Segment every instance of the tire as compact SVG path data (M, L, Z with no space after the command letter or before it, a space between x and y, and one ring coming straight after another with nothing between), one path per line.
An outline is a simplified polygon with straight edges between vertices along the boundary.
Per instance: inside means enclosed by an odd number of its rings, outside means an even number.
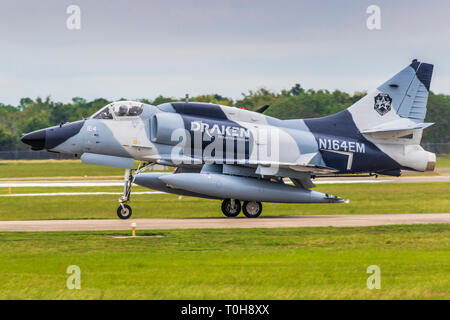
M231 206L231 200L229 199L225 199L222 203L222 204L221 208L224 215L228 217L234 217L238 216L241 210L241 204L239 200L234 200L235 206L234 210L231 209L233 209Z
M243 212L246 217L251 218L255 218L259 217L262 212L262 206L261 202L251 201L245 201L243 204Z
M132 214L132 210L131 207L125 204L125 205L122 206L125 208L121 208L123 207L119 205L118 209L117 210L117 214L120 219L126 219L130 218Z

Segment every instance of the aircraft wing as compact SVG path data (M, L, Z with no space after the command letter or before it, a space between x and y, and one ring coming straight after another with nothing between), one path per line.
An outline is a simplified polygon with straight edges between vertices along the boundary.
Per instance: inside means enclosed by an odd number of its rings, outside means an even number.
M299 174L328 173L339 172L337 169L311 163L311 160L315 157L317 153L302 154L295 162L285 162L253 160L252 159L239 161L235 164L225 164L229 167L249 167L256 168L255 173L258 175L277 175L287 177L298 177ZM202 166L202 161L199 159L193 159L189 157L181 156L175 160L173 155L162 155L157 159L150 159L162 165L177 166L182 163L194 166ZM203 159L207 162L208 159ZM278 175L276 170L278 170Z
M278 167L282 169L292 170L296 172L313 173L330 173L339 171L333 168L319 165L311 163L313 159L317 154L317 152L312 153L302 154L296 161L292 163L280 162L267 162L261 161L257 163L258 167L261 172L266 170L266 172L272 168ZM270 169L263 170L264 167L268 168Z
M258 166L257 172L265 173L262 172L268 172L265 174L270 175L267 173L274 168L288 169L296 172L313 173L329 173L338 172L339 170L329 167L317 165L308 164L288 163L279 163L275 162L271 163L267 162L260 162Z

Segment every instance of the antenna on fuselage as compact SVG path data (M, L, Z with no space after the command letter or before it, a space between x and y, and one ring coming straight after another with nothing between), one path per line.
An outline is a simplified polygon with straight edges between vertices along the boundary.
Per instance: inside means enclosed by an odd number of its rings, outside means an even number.
M188 103L189 103L189 94L186 93L185 98L185 102Z

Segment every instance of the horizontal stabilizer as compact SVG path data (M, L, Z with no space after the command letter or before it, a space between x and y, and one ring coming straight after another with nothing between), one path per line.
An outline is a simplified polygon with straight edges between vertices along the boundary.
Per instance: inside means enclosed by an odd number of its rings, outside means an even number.
M422 130L434 124L435 123L417 123L412 121L408 119L403 118L397 120L382 124L378 126L372 128L361 130L361 133L371 133L401 131L417 130L418 129Z

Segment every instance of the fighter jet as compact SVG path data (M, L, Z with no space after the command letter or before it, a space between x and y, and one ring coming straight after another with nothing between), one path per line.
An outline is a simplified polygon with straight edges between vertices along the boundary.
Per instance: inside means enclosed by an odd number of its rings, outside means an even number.
M124 219L131 218L132 210L128 204L133 184L173 194L221 200L223 215L236 218L242 210L246 217L253 218L260 216L263 202L292 203L342 203L342 198L310 190L314 187L313 178L359 174L400 176L402 170L433 171L436 159L435 154L424 150L420 145L423 130L433 124L424 122L433 66L413 59L411 64L347 109L336 114L319 118L283 120L264 115L267 105L255 111L222 105L184 101L163 104L155 106L135 101L117 101L107 105L87 119L39 130L23 135L22 141L36 150L73 154L80 157L83 163L125 168L123 195L119 198L118 217ZM154 163L174 167L174 172L146 172ZM139 166L134 168L135 160L139 161Z

